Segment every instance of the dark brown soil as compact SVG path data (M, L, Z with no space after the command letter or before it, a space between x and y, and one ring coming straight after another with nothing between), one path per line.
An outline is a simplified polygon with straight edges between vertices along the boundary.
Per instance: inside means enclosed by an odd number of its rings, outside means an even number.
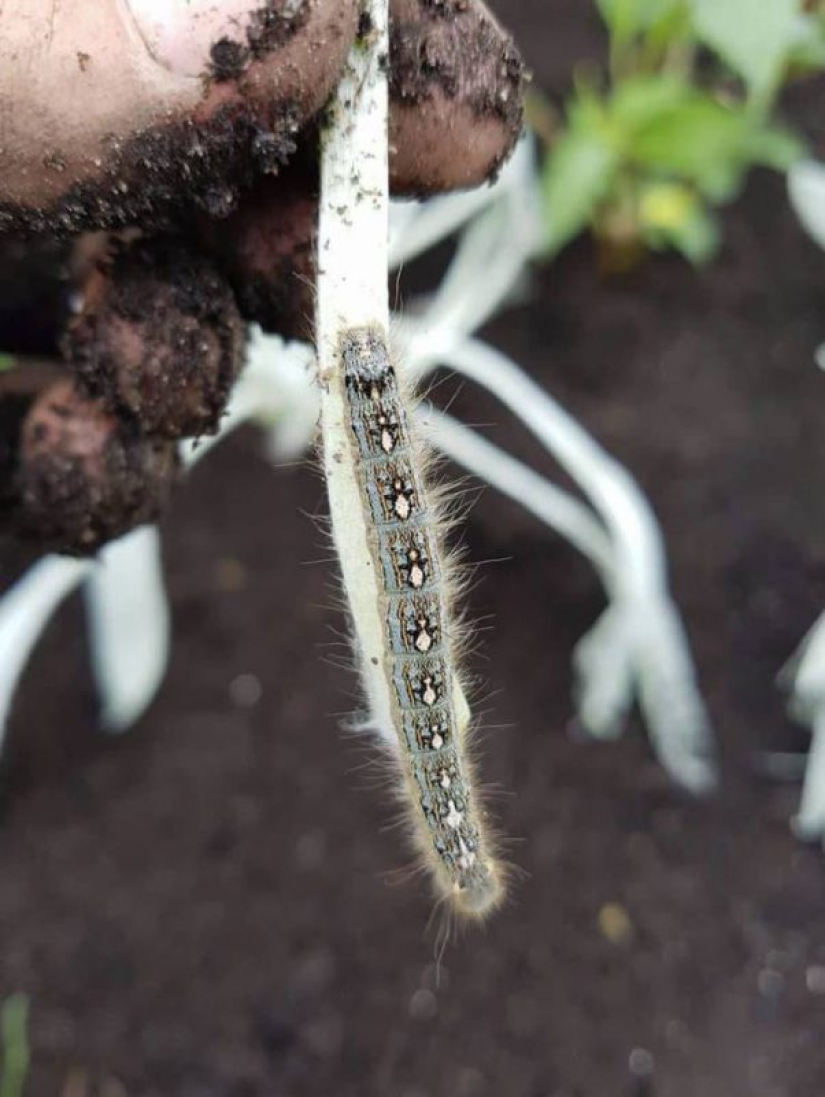
M581 243L538 277L535 296L496 323L488 335L531 369L634 471L656 506L669 543L675 592L683 609L724 758L724 789L712 803L693 802L672 786L652 759L639 729L617 745L586 745L570 738L570 650L603 606L598 584L587 565L513 506L485 493L470 516L465 535L472 559L499 561L480 568L471 606L487 623L479 666L488 696L483 775L505 790L497 810L523 872L507 909L448 948L437 984L425 887L393 877L405 855L384 795L361 770L367 748L341 737L335 715L351 708L352 677L326 663L342 623L330 596L331 563L307 512L322 511L322 488L310 465L272 470L254 433L235 438L195 471L164 528L176 641L167 683L147 718L120 741L96 733L79 605L62 614L39 649L15 708L0 843L0 996L19 989L31 998L34 1058L29 1097L67 1093L67 1078L117 1079L105 1093L145 1097L819 1097L825 1086L825 864L820 850L798 846L787 830L797 791L757 776L756 752L805 743L784 715L774 676L825 603L822 493L824 381L811 358L825 331L825 258L798 230L777 177L758 176L727 220L721 258L701 276L673 257L657 259L622 282L600 282L590 246ZM580 1L513 2L506 10L542 86L561 91L574 61L601 49L594 20ZM465 385L452 410L530 457L536 453L504 414ZM822 84L792 95L788 112L822 144ZM606 903L621 905L632 928L615 943L604 931Z

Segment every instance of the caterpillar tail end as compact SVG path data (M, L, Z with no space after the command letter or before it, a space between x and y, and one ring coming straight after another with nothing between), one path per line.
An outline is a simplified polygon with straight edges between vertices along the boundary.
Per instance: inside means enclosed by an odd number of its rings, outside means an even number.
M448 899L455 913L467 921L481 922L500 908L505 899L507 874L505 865L493 859L489 859L479 864L478 861L472 871L453 882L449 890Z

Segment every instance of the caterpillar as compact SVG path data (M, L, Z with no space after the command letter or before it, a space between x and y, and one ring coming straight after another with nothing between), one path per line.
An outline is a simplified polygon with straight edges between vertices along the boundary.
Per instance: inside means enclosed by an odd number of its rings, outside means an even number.
M449 598L449 576L440 542L437 518L420 466L419 451L410 433L409 418L382 331L367 326L342 333L336 367L326 385L340 384L343 391L332 395L331 406L337 407L345 441L325 456L335 531L336 482L347 481L351 488L344 536L336 535L370 710L370 722L386 737L400 766L415 840L430 869L437 892L460 913L480 918L500 903L503 893L502 869L492 855L466 752L465 738L470 716L455 664L457 646ZM361 509L360 520L352 512L353 502Z

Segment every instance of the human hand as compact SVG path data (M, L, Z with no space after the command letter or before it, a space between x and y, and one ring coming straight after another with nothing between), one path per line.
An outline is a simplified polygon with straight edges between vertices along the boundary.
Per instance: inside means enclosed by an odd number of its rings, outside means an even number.
M240 0L5 0L0 18L0 293L43 253L53 277L58 253L74 290L75 314L54 317L48 326L36 312L34 341L24 319L42 292L41 269L0 318L0 349L53 352L59 343L71 380L31 366L5 372L0 406L0 514L16 529L60 550L92 552L107 539L153 517L173 478L174 439L216 430L231 383L242 365L245 318L287 336L308 335L312 296L317 173L313 120L327 100L359 28L357 0L258 1ZM421 195L478 184L495 172L520 132L522 68L511 42L480 3L472 0L393 0L390 62L390 172L395 194Z

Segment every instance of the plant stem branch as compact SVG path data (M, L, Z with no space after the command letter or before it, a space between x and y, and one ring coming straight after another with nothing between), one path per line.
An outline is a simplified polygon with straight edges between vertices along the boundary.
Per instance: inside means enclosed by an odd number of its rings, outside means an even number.
M349 56L347 68L330 105L321 140L321 189L319 212L316 336L321 413L322 457L333 534L369 708L370 723L394 750L398 749L389 683L383 671L387 657L387 636L381 615L382 593L372 557L371 533L363 507L357 467L351 452L349 411L343 377L342 344L349 331L368 328L387 344L389 319L387 278L389 245L388 141L387 122L388 96L385 59L388 55L388 0L369 0L364 9L371 26L367 42L357 42Z

